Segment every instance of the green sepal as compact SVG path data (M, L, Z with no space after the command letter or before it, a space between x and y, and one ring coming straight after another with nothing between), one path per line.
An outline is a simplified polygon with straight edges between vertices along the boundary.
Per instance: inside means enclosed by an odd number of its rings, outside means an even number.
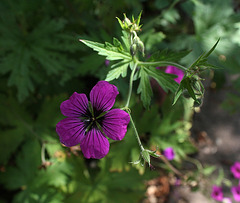
M157 150L153 151L149 150L147 150L150 156L153 156L155 158L159 158L161 155L156 154Z
M144 161L148 163L150 167L150 156L148 150L143 150L141 153L141 155Z
M92 116L93 118L94 116L94 112L91 102L89 100L88 104L88 108Z
M220 40L219 38L217 41L211 49L206 53L204 53L198 57L196 61L189 67L190 70L195 68L196 67L206 67L206 69L208 69L212 68L216 69L221 68L216 66L210 64L210 63L207 62L208 56L213 52Z
M190 76L185 76L180 83L180 84L176 92L175 91L175 95L174 100L172 105L174 105L177 101L183 92L183 90L185 90L186 89L191 97L193 98L195 102L199 103L198 99L197 99L194 91L192 86L192 82Z
M108 111L104 111L106 112L103 112L98 116L95 118L98 119L102 117L107 113L108 113Z
M107 137L104 132L100 124L96 121L95 124L96 122L97 127L102 133L105 137Z
M87 127L88 128L84 131L87 133L91 128L93 124L93 120Z

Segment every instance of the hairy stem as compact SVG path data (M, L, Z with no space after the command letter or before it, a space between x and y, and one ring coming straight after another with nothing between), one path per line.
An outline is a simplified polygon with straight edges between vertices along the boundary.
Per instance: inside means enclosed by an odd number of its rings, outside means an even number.
M180 64L168 61L163 61L149 62L145 62L139 61L138 63L139 65L152 66L166 66L171 65L169 66L174 66L184 71L188 71L188 69L181 65Z
M134 73L135 73L138 63L137 61L135 64L134 62L134 65L130 78L129 86L129 90L127 100L125 107L126 108L128 108L132 92L133 82Z
M173 172L179 176L183 176L183 174L174 167L172 165L166 158L165 156L160 156L159 158L170 168Z
M201 174L203 170L203 167L200 161L196 159L192 158L188 156L186 156L185 159L186 160L194 164L200 172Z
M144 149L143 145L142 144L139 136L135 125L133 120L129 111L127 111L130 117L130 119L132 126L134 130L134 135L135 133L136 138L141 149L142 152Z
M41 151L41 159L43 165L46 161L45 158L45 144L43 141Z

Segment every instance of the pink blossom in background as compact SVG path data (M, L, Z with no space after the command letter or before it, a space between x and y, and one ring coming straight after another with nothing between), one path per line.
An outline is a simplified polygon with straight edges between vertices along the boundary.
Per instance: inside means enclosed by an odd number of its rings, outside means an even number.
M216 200L218 201L222 201L223 199L223 195L222 188L215 185L213 185L212 190L212 192L211 197Z
M231 191L235 200L235 201L240 202L240 185L236 186L233 186L231 189Z
M110 61L106 59L105 62L105 66L109 66L110 62Z
M222 201L222 203L232 203L232 202L231 198L225 197L224 197Z
M231 171L232 173L235 178L240 179L240 162L235 162L234 165L231 166Z
M167 66L165 72L171 74L177 75L178 77L174 79L176 82L180 84L180 83L184 76L184 72L180 69L176 68L178 67L172 66Z
M172 147L169 147L163 150L163 155L169 160L173 160L175 156L175 153Z

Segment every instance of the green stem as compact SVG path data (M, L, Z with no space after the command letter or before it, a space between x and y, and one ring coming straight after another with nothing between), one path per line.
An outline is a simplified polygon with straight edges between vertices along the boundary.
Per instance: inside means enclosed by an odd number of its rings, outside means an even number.
M196 159L192 158L188 156L185 156L185 160L186 160L194 164L195 164L195 165L200 172L201 174L203 170L203 167L200 161Z
M43 165L46 161L45 158L45 143L42 143L41 154L41 159Z
M171 65L169 66L174 66L184 71L188 71L188 69L181 65L180 64L168 61L163 61L149 62L145 62L139 61L138 63L139 65L152 66L167 66Z
M170 168L173 172L179 176L183 176L183 174L178 170L167 160L165 156L160 156L159 158Z
M137 61L135 64L134 62L134 66L130 77L129 88L129 90L127 100L125 107L126 108L128 108L132 92L133 80L134 74L136 70L138 63Z
M130 119L132 126L133 127L136 138L141 149L141 151L144 151L144 148L142 144L139 136L135 125L133 120L129 111L127 111L130 117Z

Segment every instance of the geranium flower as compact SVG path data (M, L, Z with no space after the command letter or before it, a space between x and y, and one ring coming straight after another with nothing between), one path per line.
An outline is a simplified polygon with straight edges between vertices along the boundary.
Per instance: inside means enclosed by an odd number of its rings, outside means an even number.
M231 166L231 171L233 174L235 178L240 179L240 162L235 162L234 165Z
M163 155L169 160L173 160L175 156L175 153L172 147L169 147L163 150Z
M212 192L211 197L216 200L218 201L222 201L223 199L223 195L222 188L215 185L212 187Z
M235 200L235 201L239 202L240 200L240 185L236 186L233 186L231 189L231 191Z
M60 107L62 114L67 117L59 122L56 126L56 130L60 138L61 143L68 147L75 146L79 143L84 156L89 159L90 158L100 159L107 155L109 151L109 142L107 138L108 137L114 140L122 140L125 135L127 130L127 126L130 120L129 114L122 110L118 109L111 109L114 105L116 96L119 94L117 87L105 81L99 81L92 89L90 93L90 103L88 100L86 95L75 92L73 94L69 99L63 102Z
M167 66L165 72L171 74L177 75L178 77L174 79L177 83L180 83L184 76L184 72L180 69L176 68L178 67L172 66Z
M222 201L222 203L232 203L232 202L231 198L225 197L224 197Z

